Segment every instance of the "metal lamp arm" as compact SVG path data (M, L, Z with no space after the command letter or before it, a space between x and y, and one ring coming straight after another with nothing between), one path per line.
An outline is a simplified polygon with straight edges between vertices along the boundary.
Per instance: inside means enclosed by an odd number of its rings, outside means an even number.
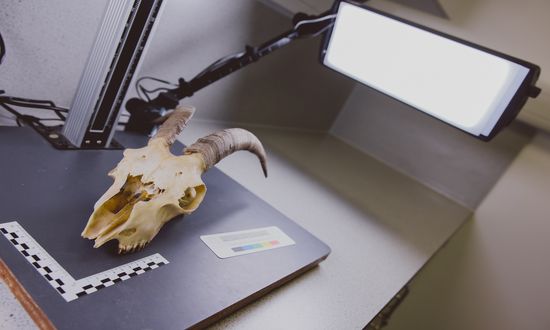
M289 43L294 40L314 37L329 29L334 23L335 15L329 11L316 17L300 13L295 15L293 20L294 26L291 30L287 31L256 47L246 46L245 51L224 57L212 64L188 82L181 78L178 87L159 94L156 98L148 102L138 99L132 99L127 102L126 108L132 115L126 126L126 130L143 132L150 136L156 132L156 126L150 122L164 115L166 111L177 107L179 100L191 96L199 90L232 73L254 62Z
M261 58L280 48L294 40L317 36L332 26L334 22L335 15L327 14L327 15L311 19L308 15L308 19L298 21L292 29L256 47L245 45L245 51L243 52L228 56L217 61L194 78L188 83L183 80L183 85L173 90L179 100L193 95L193 93L226 76L242 68L247 65L257 61Z

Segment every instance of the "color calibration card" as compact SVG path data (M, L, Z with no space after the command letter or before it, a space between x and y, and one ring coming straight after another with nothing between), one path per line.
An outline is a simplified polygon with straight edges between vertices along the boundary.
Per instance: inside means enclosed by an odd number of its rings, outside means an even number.
M204 235L200 237L203 242L220 258L226 258L264 251L296 244L292 239L276 226L269 227L211 235Z

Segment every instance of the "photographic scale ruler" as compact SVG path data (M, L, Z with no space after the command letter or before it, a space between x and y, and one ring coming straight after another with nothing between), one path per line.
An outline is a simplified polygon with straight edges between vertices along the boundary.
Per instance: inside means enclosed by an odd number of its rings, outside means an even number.
M123 265L89 276L82 279L76 280L48 254L46 250L36 242L32 236L28 234L17 221L0 224L0 231L39 273L67 302L75 300L82 297L149 271L170 263L158 253L157 253Z

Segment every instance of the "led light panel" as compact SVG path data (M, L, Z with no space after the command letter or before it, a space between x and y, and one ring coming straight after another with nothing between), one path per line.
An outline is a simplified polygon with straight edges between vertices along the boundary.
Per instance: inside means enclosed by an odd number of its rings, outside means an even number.
M323 64L377 90L476 136L488 140L515 117L521 108L537 78L540 70L537 66L431 30L373 10L360 7L344 2L335 4L337 15L334 26L325 38L321 60Z

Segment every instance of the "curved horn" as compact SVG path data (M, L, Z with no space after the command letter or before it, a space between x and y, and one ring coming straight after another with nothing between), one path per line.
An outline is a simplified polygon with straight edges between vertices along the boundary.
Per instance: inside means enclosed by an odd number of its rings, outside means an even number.
M259 159L265 176L267 177L266 156L265 151L261 143L255 135L246 130L238 128L224 129L202 138L182 151L186 154L200 153L203 157L205 168L205 172L224 158L234 152L241 150L246 150L255 154Z
M165 138L167 144L170 146L174 143L177 137L185 127L187 123L194 114L195 108L191 106L179 106L171 113L170 113L168 118L160 127L155 135L151 138L149 142L155 139L160 138Z

